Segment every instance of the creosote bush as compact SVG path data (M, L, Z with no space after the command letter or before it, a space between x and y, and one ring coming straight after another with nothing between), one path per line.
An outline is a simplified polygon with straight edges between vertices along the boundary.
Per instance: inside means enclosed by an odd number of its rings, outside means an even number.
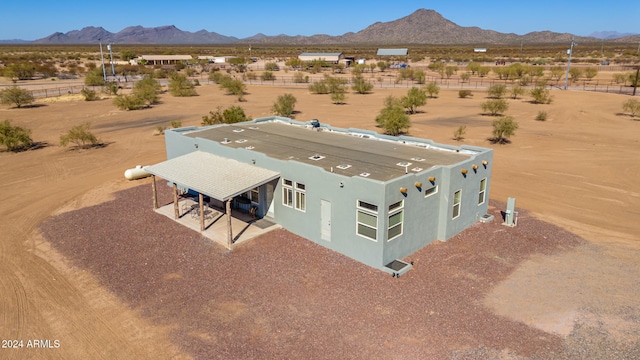
M466 125L461 125L454 131L453 138L454 140L459 141L463 140L466 133Z
M7 149L9 151L15 152L27 149L33 144L33 142L30 136L31 130L16 125L12 125L10 120L5 120L0 123L0 145L4 145Z
M497 119L492 122L493 129L492 138L488 139L493 143L501 144L505 144L510 143L509 138L514 135L519 126L512 116L504 116Z
M543 111L539 111L535 119L535 120L540 121L546 121L548 116L547 112Z
M466 98L472 96L473 96L472 91L470 90L459 90L458 94L459 98Z
M272 106L272 112L276 115L287 117L291 117L294 112L295 106L297 100L291 93L285 93L287 94L279 95L277 99Z
M100 142L96 137L90 130L90 123L85 123L73 127L65 134L60 136L60 146L65 147L71 143L75 143L77 147L82 148L87 148L98 144Z
M481 107L484 112L494 116L504 113L508 108L509 106L506 100L502 99L493 99L485 102L481 104Z
M640 114L640 101L639 101L635 99L630 99L623 103L623 111L630 113L631 117L635 117L635 116Z

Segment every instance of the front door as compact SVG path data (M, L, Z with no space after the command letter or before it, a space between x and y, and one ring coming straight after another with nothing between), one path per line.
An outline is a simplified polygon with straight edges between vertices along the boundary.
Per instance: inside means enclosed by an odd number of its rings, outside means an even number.
M321 240L331 241L331 203L325 200L321 200Z

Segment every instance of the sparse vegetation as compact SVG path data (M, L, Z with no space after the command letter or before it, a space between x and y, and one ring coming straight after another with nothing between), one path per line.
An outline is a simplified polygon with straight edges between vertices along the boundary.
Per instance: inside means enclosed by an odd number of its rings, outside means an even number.
M399 99L389 95L384 102L384 107L374 121L383 129L386 134L396 136L407 131L410 126L410 120L403 107Z
M461 125L455 130L453 135L453 139L457 141L462 141L464 138L465 133L466 135L466 125Z
M623 103L623 110L631 115L631 117L635 117L635 116L640 114L640 101L639 101L635 99L629 99Z
M356 93L361 94L366 94L370 92L374 87L374 85L365 80L363 76L361 75L357 75L352 78L353 83L352 88Z
M277 99L272 106L272 112L276 115L287 117L291 117L294 112L295 106L297 100L291 93L285 93L287 94L279 95Z
M179 97L183 97L196 96L198 95L192 82L184 75L177 72L172 72L169 78L169 93L174 96Z
M430 84L425 85L425 89L428 94L430 98L435 98L439 94L440 88L435 82L428 83Z
M17 86L11 86L5 89L0 90L0 103L8 105L14 105L18 108L20 108L24 105L30 104L34 102L34 98L30 91Z
M33 142L30 136L31 134L31 130L16 125L12 125L10 120L5 120L2 122L0 122L0 145L4 145L8 151L17 152L29 148L33 143Z
M417 87L413 87L408 91L407 95L402 97L400 100L401 105L402 105L410 115L416 113L418 107L425 105L427 102L427 98L426 91Z
M179 120L172 120L170 123L171 128L177 129L182 127L182 122Z
M303 75L303 73L299 72L295 72L293 75L293 82L296 83L308 83L309 81L309 76L307 75Z
M473 96L472 91L470 90L459 90L458 94L459 98L466 98L472 96Z
M272 81L276 80L276 76L270 71L264 71L261 75L261 80L266 81Z
M525 88L518 84L514 84L511 88L510 91L512 99L517 99L517 98L525 93Z
M537 86L532 89L531 88L530 94L533 98L533 103L538 104L549 104L551 103L553 98L549 90L545 87L541 86Z
M234 123L248 121L251 119L247 116L243 108L239 106L231 106L223 111L222 106L218 106L215 112L210 110L208 116L202 116L202 120L201 125L205 126L210 125L225 123L229 124Z
M120 95L114 98L113 102L116 107L123 110L135 110L150 106L157 103L159 97L157 93L161 87L157 80L151 77L145 77L134 85L132 93L128 95Z
M80 92L82 96L83 96L85 101L93 101L98 99L98 96L96 91L88 88L83 88Z
M504 116L497 119L492 122L493 130L493 137L489 139L493 143L503 144L510 143L509 138L515 135L515 130L517 130L519 126L512 116Z
M506 86L502 84L494 84L496 85L491 85L488 90L488 97L490 98L497 99L501 99L506 94L507 90Z
M546 121L548 116L547 112L543 111L539 111L535 119L535 120L540 121Z
M489 114L493 116L499 115L505 112L509 108L507 101L503 99L493 99L485 102L481 104L481 107L484 112Z
M65 147L72 143L76 144L77 147L82 148L86 148L97 145L99 141L96 137L90 130L90 123L85 123L73 127L65 134L60 136L60 146Z

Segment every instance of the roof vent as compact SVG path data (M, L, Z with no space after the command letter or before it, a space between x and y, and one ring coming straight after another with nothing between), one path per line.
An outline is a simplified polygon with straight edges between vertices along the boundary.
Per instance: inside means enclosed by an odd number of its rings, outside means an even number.
M315 161L316 161L320 160L325 158L326 157L318 154L316 154L308 158Z
M423 170L424 169L419 167L415 167L411 169L413 172L419 172Z
M231 142L228 138L224 138L224 141L223 139L222 144L229 144Z
M419 161L424 161L424 159L420 157L415 157L411 158L411 160L421 162Z
M234 129L233 132L238 133L242 132L245 130L240 128L238 129Z
M404 161L402 162L400 162L396 164L396 165L404 167L407 167L411 165L412 163Z
M369 177L370 175L370 173L365 172L358 174L362 177Z
M353 166L349 164L340 164L342 165L338 165L337 168L340 169L344 170L349 168Z
M239 139L234 142L239 143L243 143L248 141L245 139Z
M253 150L254 148L254 146L248 146L244 148L248 150Z

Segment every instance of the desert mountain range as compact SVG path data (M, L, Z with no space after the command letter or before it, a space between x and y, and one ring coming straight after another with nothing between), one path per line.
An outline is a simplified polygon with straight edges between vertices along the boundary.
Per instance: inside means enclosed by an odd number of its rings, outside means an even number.
M97 43L98 41L125 44L236 44L327 45L353 44L388 45L414 44L418 45L441 44L454 45L472 44L476 46L526 43L567 43L574 35L567 33L559 33L548 31L538 31L520 35L512 33L502 33L477 27L462 27L446 19L434 10L420 9L407 16L390 22L377 22L356 33L351 32L336 36L320 34L309 36L294 36L286 35L268 36L261 34L242 39L204 30L195 32L183 31L172 25L149 28L138 26L130 26L114 34L101 27L86 27L81 30L75 30L65 33L57 32L44 38L33 41L32 44L84 44ZM640 42L640 34L606 40L617 42ZM589 42L603 41L600 37L575 37L576 41Z

